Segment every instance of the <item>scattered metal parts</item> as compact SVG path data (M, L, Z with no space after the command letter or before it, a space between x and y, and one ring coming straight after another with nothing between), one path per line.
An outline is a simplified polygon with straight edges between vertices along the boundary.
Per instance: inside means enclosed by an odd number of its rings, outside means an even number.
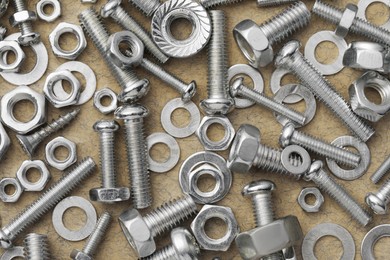
M189 136L196 132L199 126L200 122L200 112L197 106L193 102L189 101L190 102L185 102L180 98L175 98L168 102L164 107L161 113L161 122L162 126L166 132L174 137L179 138L184 138ZM177 127L172 121L172 113L177 109L185 109L190 115L190 121L188 125L183 127Z
M18 38L18 42L22 45L26 46L29 45L33 45L40 42L40 34L33 31L31 22L37 19L36 13L32 11L27 10L25 0L12 0L14 4L15 9L15 13L11 16L10 15L9 21L12 27L18 26L21 34Z
M385 5L386 6L390 7L390 5L388 1L386 0L359 0L357 4L358 10L357 9L357 14L356 16L364 20L368 20L366 18L366 12L369 6L374 3L381 3ZM389 20L384 23L385 24L380 25L380 27L390 30L390 20Z
M3 158L8 150L9 146L10 148L11 141L7 133L4 128L3 124L0 123L0 161Z
M24 245L25 259L29 260L36 259L44 260L48 260L52 259L51 254L49 248L49 244L47 235L45 235L34 233L29 233L24 240Z
M47 22L52 22L56 20L57 18L61 16L61 5L59 1L57 0L40 0L36 5L36 9L38 17L42 20L46 21ZM53 9L52 13L48 14L44 11L44 8L47 6L51 6Z
M18 72L20 69L26 57L25 53L24 52L20 46L18 42L12 40L10 41L6 40L8 41L0 41L0 72L6 72L4 73L13 72ZM5 58L3 58L4 54L10 52L12 52L15 56L15 61L11 63L7 63Z
M310 37L306 43L305 48L305 58L315 66L321 74L326 75L332 75L337 73L344 68L343 64L343 60L344 54L348 46L346 42L342 37L338 36L332 31L319 31ZM330 42L336 45L338 52L338 56L333 63L325 64L318 61L315 55L317 47L321 42Z
M93 205L87 200L81 197L75 196L71 196L64 199L57 204L53 211L52 218L52 223L58 235L65 239L69 241L80 241L88 237L93 231L97 221L97 216L96 211ZM78 230L71 230L66 227L63 222L63 218L65 211L70 208L78 208L84 211L86 216L86 222L84 226Z
M5 203L10 203L17 202L21 195L23 191L23 189L19 182L16 178L2 178L0 181L0 200L4 202ZM13 186L15 190L12 194L8 194L6 190L7 185L8 186Z
M52 140L47 144L45 149L46 159L49 165L59 170L63 170L73 164L77 161L77 155L76 144L68 139L65 138L61 136L58 137ZM68 151L68 157L63 160L59 160L55 155L55 150L60 147L65 147Z
M296 145L289 145L282 150L281 155L281 162L284 168L290 173L294 175L300 175L306 173L309 169L311 165L311 158L309 154L305 149L300 146Z
M298 203L305 212L311 213L315 212L319 212L320 209L324 202L324 198L321 192L318 188L314 187L308 187L302 189L297 199ZM313 204L309 204L306 202L306 198L308 195L312 195L315 197L315 201Z
M53 53L58 57L70 60L75 60L84 50L87 46L87 42L83 31L81 27L77 25L65 22L60 22L54 30L50 33L49 38ZM62 49L59 43L60 37L67 33L72 33L77 39L77 46L72 50L66 50ZM49 0L42 0L47 1Z
M42 191L51 178L50 172L49 171L43 161L39 160L25 160L21 165L18 170L16 174L16 176L24 190L27 191ZM38 170L40 174L40 178L35 182L32 182L28 180L27 176L27 172L33 168L34 168Z
M367 233L363 239L361 246L361 255L362 259L371 260L377 259L376 258L374 252L374 248L377 241L382 238L385 237L389 237L390 235L390 224L383 224L374 227Z
M358 12L358 6L357 6L353 4L347 4L339 23L336 28L335 33L338 36L344 38L346 37L353 23Z
M376 184L382 179L385 174L389 172L390 168L390 156L388 156L379 167L375 172L370 178L373 183Z
M303 241L302 248L302 256L304 260L312 260L317 258L314 253L314 249L317 242L323 237L328 236L332 236L338 239L341 243L343 247L343 254L340 259L343 260L351 260L355 259L355 244L352 236L346 229L339 225L331 223L323 223L316 226L307 233Z
M204 205L191 224L191 229L201 249L216 251L227 251L231 244L234 240L236 236L240 231L237 221L231 208L227 207L212 205ZM224 221L227 227L227 232L222 238L216 239L211 238L206 234L205 230L205 226L206 222L212 218L216 218L220 219Z
M48 65L48 54L45 45L41 42L30 46L36 55L36 63L34 67L30 72L26 73L18 73L14 72L10 73L0 73L1 76L8 82L14 85L30 85L38 81L45 73L47 69ZM4 40L9 41L13 40L16 41L21 34L19 33L15 33L6 37ZM3 53L5 54L1 58L5 64L7 60L7 53Z
M281 85L283 77L289 74L292 75L291 71L279 67L274 70L271 76L270 83L271 90L274 95L276 95L282 87ZM303 99L301 96L293 94L285 98L284 103L292 104L297 103ZM298 85L298 80L297 82L295 85Z
M46 114L45 97L41 94L26 86L20 86L5 94L1 99L0 106L1 119L4 124L11 129L17 133L21 134L25 134L35 129L46 122ZM13 111L16 104L23 100L27 100L33 103L35 109L33 117L29 121L25 122L21 122L14 117Z
M172 136L165 133L153 133L146 138L147 145L148 149L149 159L149 169L154 172L161 173L167 172L174 168L177 164L180 158L180 148L176 140ZM168 159L163 162L155 161L150 154L150 151L155 144L165 144L169 149L169 155Z
M25 257L24 252L24 247L19 246L15 246L15 247L10 248L4 251L5 252L1 255L0 260L12 260L12 259L20 257L23 258Z
M190 0L173 0L163 3L156 11L152 20L152 38L160 49L167 55L171 57L182 58L193 56L202 50L208 42L211 36L211 22L207 10L200 4ZM193 26L191 35L186 40L178 40L173 37L171 31L171 23L178 18L183 18L189 20Z
M117 95L114 91L107 87L95 92L94 97L94 106L103 114L109 114L113 112L114 112L118 105ZM110 104L106 105L102 105L102 101L104 98L108 98L111 100Z

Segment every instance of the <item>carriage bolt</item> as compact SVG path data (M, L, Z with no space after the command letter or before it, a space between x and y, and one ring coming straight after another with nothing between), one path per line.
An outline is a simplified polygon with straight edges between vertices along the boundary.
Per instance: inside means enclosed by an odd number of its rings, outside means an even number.
M82 251L75 249L71 252L70 257L75 260L77 260L86 259L93 260L93 256L98 249L99 244L102 242L112 219L111 215L107 212L104 212L100 218L99 219L93 231L89 237Z
M127 159L128 163L129 177L131 180L131 188L130 190L134 208L141 209L149 207L152 203L152 199L149 167L147 146L145 140L143 118L148 115L148 110L144 107L138 104L131 105L125 105L118 108L114 113L116 118L119 119L124 120L124 125L126 141Z
M42 216L50 210L72 190L76 187L93 172L96 165L91 157L86 157L76 166L55 183L33 203L27 207L7 225L0 230L0 247L4 248L8 248L12 247L12 241L14 241L21 232L42 218Z
M339 117L346 126L358 137L365 142L376 132L358 116L354 114L350 107L344 99L327 80L299 51L300 44L297 40L292 40L285 45L280 51L275 61L275 66L291 71L302 83L305 86L313 92L318 99L328 106L335 116Z
M110 0L101 8L101 16L105 18L110 17L112 18L125 29L130 31L134 33L138 37L141 39L145 46L154 57L158 59L162 63L164 63L170 58L164 54L153 41L150 35L134 18L129 15L121 5L121 0Z
M357 167L360 161L360 156L343 148L337 146L326 142L317 137L312 136L303 132L296 130L293 124L289 123L284 126L284 127L280 136L279 142L282 147L294 144L299 145L319 155L324 156L330 159L334 160L347 166Z
M90 195L90 199L94 201L98 201L106 203L113 203L117 201L124 201L130 199L130 192L129 188L125 187L116 187L115 149L115 132L119 129L119 125L116 121L112 120L101 120L96 122L93 127L95 131L99 132L100 140L100 156L101 174L102 188L97 188L91 189L89 193Z
M335 182L335 180L330 177L329 174L324 171L322 161L316 161L312 163L309 171L304 176L305 181L313 181L317 186L331 197L343 208L356 220L362 225L365 226L370 223L372 219L370 215L352 198L342 186Z
M261 7L277 6L280 5L290 3L298 1L296 0L257 0L257 5Z
M364 36L371 40L385 45L390 47L390 31L381 27L375 25L356 16L350 28L350 32ZM327 20L332 23L339 24L341 20L343 15L343 11L326 3L321 2L323 1L316 0L312 10L314 14L315 14L322 18Z
M131 2L137 7L147 16L152 16L153 14L158 8L161 4L159 0L129 0L129 2Z
M24 240L24 245L25 259L28 260L50 260L51 256L48 243L48 237L45 235L38 234L34 233L29 233Z
M27 10L25 3L25 0L13 0L13 2L15 9L15 13L9 19L12 26L14 26L18 25L19 29L21 33L21 36L19 36L18 41L20 44L25 46L28 45L32 45L37 43L40 42L40 34L33 31L32 25L31 21L33 21L37 19L36 13L32 11ZM21 14L24 13L28 13L29 18L25 19L25 21L21 22L17 21L14 16L18 16L16 15Z
M373 183L376 184L380 181L387 172L389 172L390 168L390 155L380 166L376 171L370 178Z
M109 34L100 19L99 16L94 9L88 9L80 13L79 18L81 25L87 33L91 38L97 48L119 84L122 88L122 92L118 95L118 99L122 102L134 102L146 95L149 90L149 81L145 79L140 80L137 76L133 70L129 69L123 70L117 66L108 58L107 53Z
M53 122L43 127L37 131L31 134L27 135L23 135L17 134L16 136L25 153L31 158L32 158L36 149L41 142L47 137L52 134L57 132L61 129L67 125L77 116L81 109L76 109L62 116L56 120L53 120Z
M230 87L230 93L232 97L240 96L247 99L251 100L255 103L265 107L276 113L280 114L293 121L300 125L304 125L306 120L305 116L298 112L282 104L277 102L261 93L247 87L243 85L243 78L239 76L233 83Z

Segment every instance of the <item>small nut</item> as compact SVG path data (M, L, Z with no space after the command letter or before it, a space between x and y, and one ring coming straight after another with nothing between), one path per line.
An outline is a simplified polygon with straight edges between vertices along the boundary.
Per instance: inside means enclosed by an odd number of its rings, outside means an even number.
M51 166L59 170L64 170L71 165L77 161L77 149L76 144L68 139L65 138L60 136L54 139L47 144L45 150L46 156L46 160L50 166ZM56 158L54 153L55 151L58 147L64 147L69 150L68 151L68 156L65 160L60 160Z
M319 212L319 211L321 207L324 202L324 198L319 189L315 187L309 187L301 190L297 200L299 205L300 205L303 210L309 213L315 212ZM306 196L311 194L315 196L315 200L316 199L314 204L310 204L306 203Z
M23 191L22 187L16 178L2 178L0 181L0 198L3 202L8 203L17 202L20 197ZM5 188L9 185L14 186L15 190L16 191L12 194L7 194L5 190Z
M37 160L32 161L30 160L25 160L17 171L16 176L24 190L27 191L39 191L43 190L46 185L49 181L51 177L50 173L43 161ZM27 171L32 168L36 168L39 171L41 175L38 181L33 183L28 180L27 177Z
M93 260L93 257L92 257L81 251L76 249L73 249L70 255L70 257L74 260Z
M24 22L33 21L37 19L36 13L32 11L26 10L18 12L17 12L12 15L9 19L9 21L12 27L14 27Z
M48 22L52 22L56 20L57 18L61 16L61 6L59 1L57 0L40 0L37 4L36 6L37 14L40 19L45 21ZM49 14L45 13L44 8L47 6L52 6L53 10L52 13Z
M94 105L100 112L104 114L108 114L113 112L116 110L117 106L117 95L114 91L109 88L104 88L94 93ZM111 99L111 102L108 106L104 106L101 101L105 97L107 97Z
M26 57L25 53L24 52L17 41L0 41L0 72L18 72L20 69L22 64ZM5 61L7 60L2 56L9 51L13 52L15 56L15 60L13 63L9 64Z
M337 36L343 37L343 38L347 36L348 32L354 21L358 11L358 7L356 5L352 4L347 4L345 10L341 19L337 27L335 32Z

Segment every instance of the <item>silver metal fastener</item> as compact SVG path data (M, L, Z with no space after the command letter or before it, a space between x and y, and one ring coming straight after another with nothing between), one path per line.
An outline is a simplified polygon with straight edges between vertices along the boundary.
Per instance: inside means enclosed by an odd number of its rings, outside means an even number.
M376 214L386 214L387 212L388 207L387 205L390 201L390 179L388 179L381 187L376 193L368 193L365 199L366 202L372 209Z
M214 7L218 5L227 4L231 4L240 2L243 0L199 0L199 3L203 5L205 8L209 8Z
M48 243L48 237L45 235L33 233L29 233L24 240L24 245L25 259L28 260L48 260L52 259L51 256Z
M13 0L14 7L16 12L11 16L9 20L12 26L18 26L22 36L19 36L18 41L21 45L32 45L40 42L40 34L33 31L32 25L31 21L33 21L37 19L36 13L32 11L27 10L25 3L25 0Z
M4 40L6 32L7 32L7 29L4 27L0 25L0 41Z
M257 0L257 5L260 7L267 7L281 5L290 3L298 1L296 0Z
M390 168L390 156L387 157L387 158L380 166L376 171L370 178L373 183L376 184L382 179L385 174L389 172Z
M153 14L158 8L161 4L159 0L129 0L129 2L133 3L136 7L140 9L146 16L152 16Z

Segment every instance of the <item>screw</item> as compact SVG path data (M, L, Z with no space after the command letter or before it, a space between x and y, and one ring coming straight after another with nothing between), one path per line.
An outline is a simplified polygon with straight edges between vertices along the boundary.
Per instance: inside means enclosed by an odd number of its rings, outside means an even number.
M37 200L27 207L7 225L0 230L0 246L3 248L8 248L12 247L12 241L25 229L37 221L52 208L72 190L76 187L87 177L91 174L96 165L92 158L87 157L66 174L64 174L62 178L51 186L45 193L40 196Z
M33 233L29 233L24 240L24 245L25 259L28 260L50 260L51 258L48 243L48 239L46 235L44 235Z
M158 8L161 4L159 0L129 0L129 2L131 2L138 8L147 16L152 16L153 14Z
M257 0L257 2L258 6L263 7L267 7L280 5L290 3L298 1L296 0Z
M101 8L101 16L105 18L110 17L112 18L123 27L123 28L132 32L141 39L145 46L150 52L153 56L157 58L160 62L164 63L170 58L164 54L153 41L150 35L134 18L129 15L121 5L121 0L110 0Z
M343 208L357 221L365 227L372 219L370 215L351 197L343 187L334 181L323 169L323 165L322 161L316 161L312 163L309 171L304 176L305 181L313 181L317 186L331 197Z
M353 112L350 107L340 94L336 92L334 88L327 80L324 76L320 74L316 68L299 52L300 44L298 41L294 40L286 44L280 51L276 59L275 64L276 66L290 71L299 78L303 85L310 89L316 96L320 100L329 107L332 112L343 121L344 124L358 137L365 142L373 135L375 131Z
M172 230L171 233L171 238L172 244L156 252L152 255L146 258L145 260L160 260L181 259L197 259L198 255L200 254L200 250L195 238L193 236L187 229L178 227Z
M241 77L236 79L233 83L230 88L230 92L232 97L240 96L244 98L248 99L273 111L284 116L300 125L304 125L306 120L305 116L298 112L282 104L277 102L261 93L258 92L243 85L243 78Z
M243 1L241 0L199 0L200 4L204 6L206 8L210 8L218 5L227 4L231 4Z
M130 190L126 187L116 187L115 156L115 143L114 145L115 137L115 132L119 129L119 125L116 121L112 120L101 120L96 122L93 127L95 131L99 132L100 140L100 155L101 175L102 187L93 189L90 190L90 199L94 201L100 201L106 203L112 203L118 201L123 201L128 200L130 196Z
M350 31L356 34L358 34L366 37L373 41L389 46L390 46L390 31L375 25L356 16L350 28ZM339 24L341 20L343 15L343 11L337 8L330 5L317 0L314 5L312 11L317 15L322 18L327 20L332 23Z
M71 252L70 257L73 259L93 259L93 255L97 250L99 245L104 238L105 235L107 231L109 225L112 219L111 215L107 212L104 212L100 218L99 219L94 229L94 230L89 237L82 251L75 249Z
M106 52L109 35L105 27L101 21L99 16L93 8L84 11L79 15L79 19L82 26L87 33L91 38L97 48L106 62L112 73L122 88L122 92L118 95L118 99L122 102L134 102L141 98L148 92L149 88L149 81L146 79L139 80L137 76L134 71L129 69L123 70L114 64L108 57Z
M35 32L33 32L31 21L33 21L37 19L36 13L32 11L27 10L24 0L13 0L14 7L16 12L9 19L12 26L15 27L17 24L21 32L21 36L19 36L18 41L20 44L25 46L28 45L36 44L36 43L40 42L40 34ZM18 15L18 13L22 13L23 11L23 16L28 16L28 18L24 18L22 22L17 21L19 20L14 18L14 16Z
M56 120L53 120L53 122L33 133L29 135L23 135L17 134L16 136L25 153L31 158L33 157L35 151L38 146L45 138L54 133L55 133L67 125L77 116L81 109L76 109L62 116Z
M252 182L245 186L242 192L242 196L250 196L252 200L252 206L255 219L256 223L256 227L261 227L269 224L274 221L274 214L272 198L272 191L275 190L276 186L272 181L264 180L261 180ZM261 259L267 260L278 259L284 259L282 251L279 251L267 256L263 256Z
M279 142L282 147L294 144L299 145L319 155L324 156L331 159L343 164L347 166L357 167L360 161L360 156L354 153L342 148L332 144L326 142L317 137L314 137L308 134L299 131L295 129L294 125L290 123L285 125L280 136Z
M148 168L148 153L144 135L143 122L143 118L148 115L148 110L144 107L135 103L134 105L127 105L119 107L114 113L116 118L119 119L124 120L124 124L126 140L126 146L128 161L129 177L131 180L131 197L135 208L140 209L146 208L150 206L152 202L151 186L150 181L150 174Z
M385 174L390 170L390 155L381 165L376 171L370 178L373 183L376 184L380 181Z

